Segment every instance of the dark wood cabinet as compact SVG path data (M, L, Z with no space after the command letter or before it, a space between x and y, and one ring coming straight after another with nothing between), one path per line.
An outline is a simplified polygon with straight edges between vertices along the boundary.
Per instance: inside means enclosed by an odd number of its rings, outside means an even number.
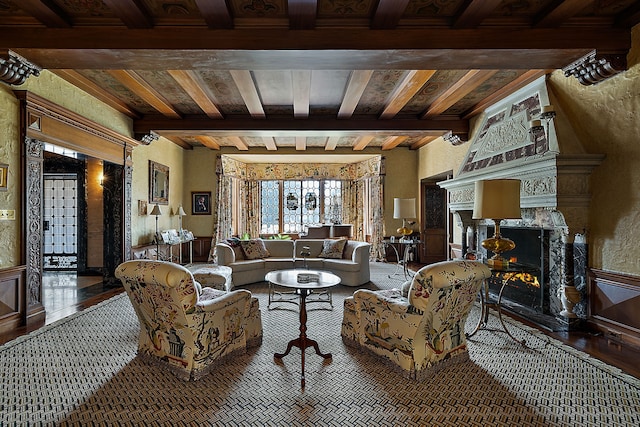
M625 343L640 349L640 312L637 307L640 300L640 277L604 271L591 268L589 272L589 287L588 291L589 305L589 323L604 333L607 338Z

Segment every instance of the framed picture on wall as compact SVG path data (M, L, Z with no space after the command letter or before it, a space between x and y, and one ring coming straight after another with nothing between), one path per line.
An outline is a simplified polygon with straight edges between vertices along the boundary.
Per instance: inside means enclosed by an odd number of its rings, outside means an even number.
M7 191L8 185L8 164L0 164L0 191Z
M211 192L192 192L192 215L211 215Z
M167 205L169 198L169 167L150 160L149 163L149 173L150 177L149 180L150 184L149 191L149 203Z

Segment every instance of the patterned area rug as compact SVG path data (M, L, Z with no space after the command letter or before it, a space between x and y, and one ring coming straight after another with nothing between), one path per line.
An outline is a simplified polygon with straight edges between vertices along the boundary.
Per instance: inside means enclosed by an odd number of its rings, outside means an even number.
M197 382L184 382L135 358L138 322L126 295L122 294L89 309L1 346L2 392L0 399L0 425L87 425L226 426L544 426L640 426L640 381L519 323L507 319L509 329L516 338L528 340L529 348L522 347L501 331L496 317L490 316L490 329L478 332L469 343L471 360L467 363L445 369L427 383L419 383L402 377L373 356L344 346L340 338L343 299L353 293L354 288L336 287L333 294L334 306L332 311L320 309L327 303L310 304L307 336L318 341L321 351L333 353L333 360L327 361L308 349L306 353L306 388L300 388L300 352L296 347L280 363L274 360L273 353L284 351L289 340L297 336L299 323L296 308L267 310L267 284L256 284L247 286L260 300L264 330L263 345L221 366L218 370ZM371 289L385 289L401 286L402 280L387 277L393 272L393 266L376 262L372 267Z

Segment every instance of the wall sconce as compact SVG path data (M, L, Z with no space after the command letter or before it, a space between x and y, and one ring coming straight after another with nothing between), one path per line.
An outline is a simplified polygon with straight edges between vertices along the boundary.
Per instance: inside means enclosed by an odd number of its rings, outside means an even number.
M538 119L530 120L529 132L532 138L535 139L535 135L544 129L546 138L549 138L549 127L550 123L556 116L556 112L554 109L553 105L547 105L542 107L542 109ZM545 122L546 130L543 126L543 120Z

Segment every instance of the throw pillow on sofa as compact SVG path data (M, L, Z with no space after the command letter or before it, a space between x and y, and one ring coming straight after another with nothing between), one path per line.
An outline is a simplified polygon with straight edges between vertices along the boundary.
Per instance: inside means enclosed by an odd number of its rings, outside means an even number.
M270 256L269 252L266 248L262 239L253 239L249 240L241 240L240 243L246 259L257 259L266 258Z
M230 238L222 241L222 243L224 243L231 247L234 252L236 262L245 258L243 250L240 243L240 239L236 238Z
M343 253L348 239L341 239L337 240L325 239L323 243L323 248L319 256L321 258L325 258L338 259L342 258Z

